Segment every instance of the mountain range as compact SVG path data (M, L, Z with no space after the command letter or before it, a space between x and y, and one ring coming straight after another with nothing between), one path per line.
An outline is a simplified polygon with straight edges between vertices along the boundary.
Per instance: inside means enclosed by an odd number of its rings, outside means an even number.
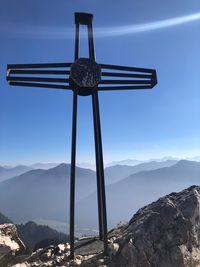
M124 159L126 160L113 161L106 164L106 168L107 167L118 165L123 165L134 166L144 162L144 160L128 159Z
M70 165L66 164L60 164L59 166L46 170L32 170L23 174L7 180L0 183L0 210L15 222L22 222L35 219L35 218L42 219L58 219L62 221L67 221L68 212L66 207L68 206L69 200L69 181ZM88 169L83 169L76 167L76 193L77 201L87 196L88 194L93 192L95 188L95 172Z
M109 228L121 221L127 220L139 208L172 191L177 191L195 184L200 185L200 162L196 162L184 160L179 161L173 160L168 160L159 162L154 161L142 163L135 166L118 165L105 168L108 217ZM46 170L42 169L32 170L0 183L0 210L15 222L19 223L31 220L55 221L69 223L69 187L70 183L69 179L70 169L70 164L61 164L53 168ZM97 206L96 183L96 174L93 170L76 167L76 227L82 229L97 229Z
M141 163L137 165L133 166L123 165L116 165L105 168L106 185L107 184L111 184L119 181L127 177L132 174L134 174L141 171L148 171L158 169L164 167L169 167L177 163L177 161L175 160L168 160L164 161L159 161L161 162L156 161L152 161Z
M20 175L26 172L31 170L32 168L28 166L20 165L18 165L14 167L4 167L0 166L0 182L4 181L5 180L13 177L16 176Z
M36 163L28 166L26 165L8 166L10 165L4 166L0 166L0 182L1 182L8 179L22 174L34 169L42 169L47 170L51 168L55 167L60 164L57 163Z
M200 185L200 162L197 162L182 160L169 167L165 167L154 170L139 172L106 187L108 221L109 227L112 227L121 221L125 221L143 206L171 192L179 191L192 185ZM81 221L82 227L88 226L89 227L97 227L97 210L95 202L96 194L93 193L77 204L77 212L78 216L77 221Z
M51 168L53 168L59 165L59 163L36 163L29 166L29 167L33 169L42 169L47 170Z

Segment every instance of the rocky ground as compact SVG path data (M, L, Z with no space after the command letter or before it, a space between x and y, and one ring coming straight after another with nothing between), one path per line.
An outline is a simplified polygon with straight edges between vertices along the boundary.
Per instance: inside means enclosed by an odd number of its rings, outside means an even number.
M99 266L118 267L200 267L200 187L194 186L179 193L172 193L145 207L139 210L127 224L119 226L111 231L108 236L109 240L108 256L102 254L103 244L96 238L90 238L77 241L76 246L76 254L74 262L69 260L69 244L61 244L57 246L51 246L47 248L38 250L30 256L23 256L23 258L17 258L18 264L11 264L7 266L19 267L72 266L95 267ZM16 246L14 246L12 251L16 252ZM2 244L0 242L0 252ZM2 232L0 236L2 239Z
M9 262L12 262L13 258L14 260L16 256L21 254L25 251L25 247L21 240L19 238L17 234L17 229L15 225L11 224L0 224L0 267L4 267L8 265Z

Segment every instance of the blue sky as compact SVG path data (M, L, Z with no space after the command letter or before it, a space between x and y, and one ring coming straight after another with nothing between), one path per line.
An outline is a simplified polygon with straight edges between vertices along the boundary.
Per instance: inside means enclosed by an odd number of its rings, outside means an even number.
M200 155L200 85L199 81L200 73L200 5L199 0L172 0L164 1L154 0L150 1L146 0L135 1L125 0L112 1L78 0L59 1L47 0L20 0L16 1L8 0L1 0L0 21L0 164L10 164L42 162L61 162L70 160L72 93L68 91L20 87L9 87L6 81L6 64L11 63L25 63L68 62L73 61L74 42L73 38L74 24L74 11L90 12L94 14L94 27L96 55L96 62L123 65L152 68L156 68L158 77L158 84L152 91L132 91L100 92L100 103L104 156L106 162L128 158L147 159L167 156L184 157L190 157ZM78 145L77 156L79 162L91 162L94 158L91 98L87 97L79 97L78 110ZM86 44L83 40L82 56L86 55Z

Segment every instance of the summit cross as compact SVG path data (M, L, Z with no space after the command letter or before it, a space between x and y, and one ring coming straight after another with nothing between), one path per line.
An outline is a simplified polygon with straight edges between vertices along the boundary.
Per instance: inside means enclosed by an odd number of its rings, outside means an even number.
M74 253L75 247L74 242L75 192L76 139L77 127L77 102L78 96L92 96L92 98L94 133L96 165L97 187L98 210L99 232L99 237L104 243L104 253L107 254L107 224L106 201L103 156L101 131L98 92L99 91L117 90L152 89L157 83L156 71L154 69L120 66L104 64L100 64L95 61L95 54L93 32L92 22L93 18L93 14L83 13L75 13L75 41L74 62L66 63L29 64L11 64L7 65L7 80L11 86L41 87L46 88L72 90L73 94L72 134L71 153L70 189L70 257L74 259ZM88 33L89 55L87 59L79 57L80 25L86 25Z

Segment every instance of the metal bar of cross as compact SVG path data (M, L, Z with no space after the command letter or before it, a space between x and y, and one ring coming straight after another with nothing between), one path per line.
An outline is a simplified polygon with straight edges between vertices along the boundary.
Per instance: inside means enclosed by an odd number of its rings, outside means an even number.
M98 132L97 123L96 109L94 103L94 101L92 101L93 111L93 118L94 130L95 148L96 166L97 186L97 193L98 207L98 211L99 231L99 236L102 241L104 234L103 223L103 219L102 215L103 211L102 202L102 191L101 173L101 167L100 163L101 157L99 150L99 136ZM90 22L89 20L88 29L88 37L89 53L89 57L90 59L95 61L95 54L93 36L92 21L93 17L92 16ZM93 96L94 92L92 95Z
M70 182L70 258L74 259L74 251L75 221L75 181L76 161L76 142L77 122L77 93L74 89L73 94L73 105L72 126L72 133L71 154L71 161ZM79 54L79 24L76 24L75 35L75 42L74 61L78 60Z
M104 253L107 253L107 224L106 199L102 143L100 117L98 91L119 90L135 90L152 89L157 83L156 71L151 69L104 64L97 64L95 60L95 54L93 32L92 23L93 15L85 13L75 13L75 40L74 63L66 62L68 63L21 64L11 64L7 65L7 80L10 86L19 86L45 88L56 89L72 90L73 94L72 132L71 159L70 186L70 257L74 259L74 252L75 248L74 244L75 228L75 196L76 154L77 113L78 96L92 96L93 117L94 129L95 149L96 165L97 187L98 213L99 221L99 233L100 239L104 241ZM80 25L86 25L88 32L89 58L79 58Z
M74 218L75 214L75 174L76 154L76 142L77 122L77 93L75 92L73 92L73 105L72 124L72 135L71 154L71 163L70 182L70 247L70 257L73 258L74 258L74 234L75 222Z
M100 117L99 108L98 93L97 88L93 91L92 96L93 109L94 125L95 141L96 161L97 183L98 202L99 222L99 231L100 239L104 239L104 253L108 252L107 251L107 221L106 204L105 183L104 175L103 154L102 143L101 132ZM90 59L95 61L94 39L93 36L92 21L91 21L88 26L88 33L89 49L89 53Z

